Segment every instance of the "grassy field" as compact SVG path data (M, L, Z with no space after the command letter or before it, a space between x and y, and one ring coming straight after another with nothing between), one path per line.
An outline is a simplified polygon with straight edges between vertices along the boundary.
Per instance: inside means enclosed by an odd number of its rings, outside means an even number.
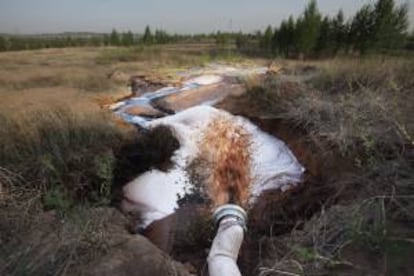
M160 47L142 48L98 48L56 49L0 53L0 142L0 264L12 275L64 274L66 270L88 262L107 249L105 229L101 224L106 215L100 215L99 220L87 214L99 207L107 207L112 199L111 188L117 151L138 137L135 129L120 125L102 105L129 94L127 87L130 76L140 74L164 77L184 68L199 66L215 61L269 63L269 61L248 59L233 53L217 50L208 45L184 46L179 44ZM346 167L331 172L330 176L337 174L345 177L324 179L321 183L337 194L315 195L312 200L315 206L311 215L301 217L301 226L278 235L261 234L257 239L263 248L253 267L254 274L267 275L344 275L348 272L400 275L410 271L408 265L413 253L414 199L414 120L412 114L414 107L414 60L394 57L373 57L364 59L342 59L306 62L278 60L272 62L283 67L280 73L262 80L245 80L249 91L241 97L228 99L223 107L235 113L262 120L272 120L286 125L309 151L309 159L322 159L329 154ZM43 250L40 258L30 259L38 253L27 233L47 232L36 220L46 215L53 215L62 219L51 227L71 243L58 243Z

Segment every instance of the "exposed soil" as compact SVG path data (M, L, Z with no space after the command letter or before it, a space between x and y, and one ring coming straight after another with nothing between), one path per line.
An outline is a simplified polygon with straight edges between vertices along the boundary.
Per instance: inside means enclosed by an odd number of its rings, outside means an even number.
M303 228L306 221L323 208L330 206L345 198L350 187L346 187L348 175L352 168L352 164L333 151L322 150L323 145L316 145L309 140L304 132L276 119L269 119L251 118L261 129L284 141L289 147L306 170L303 183L297 187L285 192L275 191L269 191L262 194L257 201L256 205L249 211L248 235L243 246L239 260L241 268L249 274L253 274L260 259L259 255L260 239L264 236L275 236L288 233L293 229L299 230Z

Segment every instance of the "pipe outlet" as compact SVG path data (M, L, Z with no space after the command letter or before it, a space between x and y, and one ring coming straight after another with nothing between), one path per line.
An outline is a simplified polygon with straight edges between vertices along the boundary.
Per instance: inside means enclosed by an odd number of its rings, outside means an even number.
M226 275L237 276L241 275L240 271L237 265L237 260L240 248L244 237L244 233L246 229L247 215L245 211L239 206L231 204L227 204L216 209L213 215L214 221L217 228L217 232L211 247L208 258L209 276L221 276Z

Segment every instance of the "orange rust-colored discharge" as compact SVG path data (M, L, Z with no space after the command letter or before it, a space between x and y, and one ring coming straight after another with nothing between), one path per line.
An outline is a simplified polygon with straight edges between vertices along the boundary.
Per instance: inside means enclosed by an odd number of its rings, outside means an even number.
M220 116L211 121L204 135L201 144L201 155L206 158L209 163L211 171L207 181L207 191L215 206L217 206L228 203L235 203L243 206L247 203L249 192L249 187L251 179L250 172L250 157L249 146L250 136L241 126L236 124L227 118Z

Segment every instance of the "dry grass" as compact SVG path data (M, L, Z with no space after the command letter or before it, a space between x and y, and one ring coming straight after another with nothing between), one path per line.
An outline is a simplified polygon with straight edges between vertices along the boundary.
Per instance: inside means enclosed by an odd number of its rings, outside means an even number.
M106 231L94 225L95 220L80 221L73 219L88 211L88 206L108 206L112 196L111 189L115 159L115 152L129 136L129 130L117 127L109 111L101 110L95 102L97 97L117 96L124 93L126 83L119 83L106 77L112 68L99 67L95 65L96 49L52 49L47 50L13 53L0 53L0 61L3 65L0 71L0 187L1 193L0 210L0 259L6 263L0 264L0 273L39 275L47 273L60 273L69 266L84 259L88 254L98 254L105 245L105 240L97 235L97 231ZM55 210L52 221L48 220L46 210Z
M78 208L77 210L64 217L52 212L33 214L25 217L28 221L25 229L19 232L19 237L14 237L0 246L0 258L3 262L0 271L1 275L70 275L76 269L107 254L112 247L120 244L127 233L123 226L126 220L117 210L109 208Z
M368 151L376 150L376 147L386 147L403 146L407 144L413 145L414 121L410 113L414 109L413 90L414 85L411 73L414 69L414 63L410 61L398 60L393 60L389 62L379 62L374 60L364 61L342 61L323 63L316 66L322 71L307 82L286 81L282 78L268 79L264 88L257 87L252 89L250 95L250 100L266 113L288 121L307 130L307 132L314 134L318 139L323 138L339 149L345 155L355 152L362 148Z
M0 162L2 167L19 175L26 180L26 183L19 183L21 189L34 188L42 192L42 199L45 207L66 209L71 206L74 202L88 200L97 203L110 200L110 189L112 178L112 165L114 161L113 150L120 146L124 136L123 132L115 126L109 115L103 112L88 113L62 108L52 107L47 111L39 111L24 115L11 117L0 113L0 120L2 127L0 134L2 142L0 150ZM14 191L17 187L10 187Z
M389 60L341 60L311 64L310 71L318 72L308 79L304 78L303 64L295 64L293 69L285 71L283 75L267 79L262 85L251 88L247 97L250 109L265 117L279 118L297 128L301 129L310 143L321 146L326 151L331 150L338 151L342 158L352 161L354 168L354 174L350 179L349 192L354 196L343 201L344 206L327 207L316 214L313 219L305 223L304 229L292 231L289 235L267 238L262 243L263 251L260 275L311 275L343 273L344 269L358 273L373 272L379 274L397 270L402 273L395 260L399 258L405 260L414 253L412 249L404 253L400 251L390 253L390 248L394 248L402 242L409 245L410 231L414 222L414 196L413 149L414 121L411 113L414 109L414 84L412 76L414 65L412 60L393 59ZM360 260L351 256L360 253ZM378 261L373 263L370 257Z
M39 180L30 178L24 179L24 172L14 173L1 167L0 180L3 188L0 206L0 230L1 234L0 245L0 258L2 262L0 269L1 275L44 275L50 273L59 274L70 267L85 263L106 252L109 238L113 234L107 234L109 221L113 222L114 218L103 209L100 213L79 204L73 205L70 196L64 192L68 185L76 189L77 182L54 183L44 183L52 186L39 189ZM70 173L92 179L98 180L96 175L87 175L87 171L96 174L96 168L79 168L74 168ZM100 205L108 196L107 192L100 190ZM108 185L108 179L101 178L100 182L102 187ZM101 169L101 177L109 177L108 173ZM51 178L47 172L43 172L43 177ZM34 171L39 164L30 164ZM45 208L55 209L56 211L45 212ZM40 179L45 182L51 179Z

